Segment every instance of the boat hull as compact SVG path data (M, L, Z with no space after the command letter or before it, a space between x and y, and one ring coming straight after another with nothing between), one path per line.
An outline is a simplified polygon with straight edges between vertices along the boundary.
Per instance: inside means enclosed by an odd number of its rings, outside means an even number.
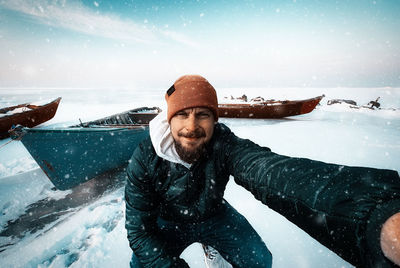
M53 118L57 110L59 104L61 100L61 96L53 101L47 104L41 106L37 106L30 110L23 112L5 116L0 118L0 139L3 139L9 137L9 131L13 126L20 125L27 127L33 127L45 122ZM11 111L16 108L30 107L28 103L16 106L0 109L5 112Z
M22 128L18 136L22 137L21 141L35 160L57 189L64 190L72 188L93 178L105 172L127 165L128 161L139 142L149 135L148 127L142 126L134 128L77 128L55 129L34 129Z
M247 103L229 104L219 104L218 109L219 117L234 118L262 118L266 119L271 118L280 118L299 115L308 113L312 111L324 96L320 96L318 97L304 100L292 101L275 101L251 104Z

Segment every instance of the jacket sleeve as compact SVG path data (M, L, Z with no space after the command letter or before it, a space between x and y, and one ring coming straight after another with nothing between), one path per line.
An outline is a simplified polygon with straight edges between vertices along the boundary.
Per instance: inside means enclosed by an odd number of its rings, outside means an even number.
M256 198L294 223L324 245L354 265L366 267L383 267L382 265L392 266L381 252L379 239L381 226L390 216L400 211L400 180L397 171L329 164L304 158L288 157L271 152L269 148L261 147L250 141L241 139L231 133L226 141L228 167L236 182L251 192Z
M126 215L126 226L129 243L131 248L143 267L188 267L185 261L176 256L171 256L167 254L166 242L158 234L157 220L158 212L158 199L153 187L147 171L149 162L145 160L148 155L144 152L145 147L142 143L135 151L131 159L127 169L127 181L125 189Z

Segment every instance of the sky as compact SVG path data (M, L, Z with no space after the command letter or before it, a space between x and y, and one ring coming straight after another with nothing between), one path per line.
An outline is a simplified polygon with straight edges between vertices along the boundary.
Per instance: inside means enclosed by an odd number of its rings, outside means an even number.
M0 0L0 88L18 87L91 88L168 88L180 76L186 74L201 74L217 87L400 87L400 0L320 1L315 0L247 1L175 1L57 0Z

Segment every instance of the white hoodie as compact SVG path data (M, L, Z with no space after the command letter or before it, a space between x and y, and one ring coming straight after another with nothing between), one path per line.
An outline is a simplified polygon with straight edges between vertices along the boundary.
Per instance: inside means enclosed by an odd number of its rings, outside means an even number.
M152 120L151 120L149 124L150 134L151 141L156 152L158 156L171 162L177 163L182 165L189 169L192 165L182 160L177 153L174 144L174 142L170 128L170 126L167 120L167 114L166 109L159 114Z

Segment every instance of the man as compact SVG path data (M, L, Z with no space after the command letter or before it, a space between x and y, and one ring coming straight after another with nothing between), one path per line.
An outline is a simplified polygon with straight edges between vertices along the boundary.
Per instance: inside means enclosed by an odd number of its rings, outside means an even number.
M297 225L323 244L354 265L365 267L390 267L395 265L390 260L400 263L399 249L400 241L400 179L396 171L334 165L306 159L278 155L248 140L238 138L225 125L218 123L218 104L215 90L205 78L195 75L187 75L178 79L165 95L169 111L159 114L150 124L150 137L142 142L134 152L127 170L128 176L126 187L126 226L129 242L133 252L131 267L184 267L188 265L178 257L186 247L195 242L214 248L234 267L272 267L271 254L262 240L245 218L241 215L223 199L224 190L231 174L237 183L247 189L258 199Z

